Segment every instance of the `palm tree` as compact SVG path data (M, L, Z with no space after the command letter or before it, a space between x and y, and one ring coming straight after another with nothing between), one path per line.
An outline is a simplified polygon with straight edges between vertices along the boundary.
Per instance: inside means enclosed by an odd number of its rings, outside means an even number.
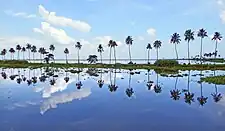
M33 53L33 61L35 58L35 53L37 52L37 48L34 44L31 48L31 52Z
M30 58L31 46L32 48L31 44L27 43L26 48L28 50L29 56L29 60L30 62Z
M150 51L152 48L151 44L149 42L147 46L148 47L146 47L148 51L148 64L150 64L149 60L150 58Z
M10 48L9 51L11 54L11 60L15 59L14 58L14 54L15 52L14 48Z
M219 42L222 38L221 34L219 32L215 32L214 36L213 36L212 40L216 41L215 49L215 53L217 52L217 46L218 40ZM216 55L217 57L216 53L214 56L214 59L216 59Z
M53 55L54 55L55 47L52 43L49 48L50 52L51 50Z
M199 55L201 60L202 57L202 52L203 48L202 50L203 46L202 48L203 44L203 38L208 37L207 33L203 28L199 30L197 36L201 38L201 44L200 55Z
M158 81L159 74L155 75L157 76L157 80L156 81L157 83L154 87L155 94L156 92L157 94L162 92L162 88L160 84L159 83L159 79Z
M80 63L79 56L79 50L81 49L82 45L81 46L80 42L77 42L75 46L76 49L77 47L78 51L78 65Z
M90 64L95 63L98 61L97 56L95 55L89 55L88 59L87 60Z
M154 47L157 51L157 61L158 59L158 51L161 46L162 42L160 40L156 40L153 44Z
M125 40L125 42L129 47L129 54L130 62L128 63L132 64L131 57L131 46L133 43L133 41L132 36L128 36Z
M108 46L110 49L109 56L110 54L109 58L110 56L109 64L111 64L111 53L112 55L111 51L113 42L113 40L110 40L108 44Z
M2 50L2 54L4 57L5 60L5 55L7 54L7 50L5 49Z
M21 52L23 52L23 60L25 60L25 57L24 53L26 52L26 48L24 47L22 47Z
M66 56L66 63L68 64L67 56L69 53L69 52L68 48L65 48L64 52Z
M41 47L42 48L39 48L38 52L40 55L40 59L42 64L43 55L47 54L49 53L45 51L47 50L43 47Z
M116 42L117 41L113 41L112 46L114 49L114 55L115 65L116 63L116 48L114 47L118 46Z
M19 54L19 53L21 50L22 49L20 45L17 45L16 48L17 52L18 50L18 59L17 57L18 61L20 58L19 57L20 57Z
M188 43L188 55L189 65L190 63L190 45L189 44L191 40L194 40L194 32L190 29L188 30L186 30L184 34L185 38L185 41L189 42Z
M180 35L178 33L174 33L171 37L171 39L170 43L174 44L175 46L176 57L178 61L178 54L176 45L180 43L181 39L180 40Z
M100 54L101 62L102 65L102 52L104 52L104 50L101 44L100 43L97 49L97 50Z

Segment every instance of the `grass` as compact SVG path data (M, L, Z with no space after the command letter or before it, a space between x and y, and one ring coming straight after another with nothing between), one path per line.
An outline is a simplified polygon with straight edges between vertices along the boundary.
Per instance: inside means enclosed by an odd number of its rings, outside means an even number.
M201 78L201 82L206 82L211 84L224 85L225 85L225 76L211 76L209 77Z

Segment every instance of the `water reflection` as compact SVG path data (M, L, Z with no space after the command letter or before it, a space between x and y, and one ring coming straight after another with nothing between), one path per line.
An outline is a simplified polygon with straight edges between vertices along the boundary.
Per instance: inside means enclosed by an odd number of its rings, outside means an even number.
M203 91L202 82L201 81L197 82L200 84L201 92L200 96L196 98L198 99L196 100L198 100L200 105L203 106L207 103L208 97L204 97L203 95ZM200 71L200 78L202 78L202 71Z
M186 103L190 105L191 105L192 102L195 102L194 97L194 93L191 93L190 90L190 71L188 71L188 78L187 82L188 80L187 85L187 90L183 91L185 92L185 97L184 98Z
M129 77L128 88L126 90L126 94L129 98L130 97L133 95L134 92L132 87L131 89L131 73L132 75L131 71L131 69L129 73Z

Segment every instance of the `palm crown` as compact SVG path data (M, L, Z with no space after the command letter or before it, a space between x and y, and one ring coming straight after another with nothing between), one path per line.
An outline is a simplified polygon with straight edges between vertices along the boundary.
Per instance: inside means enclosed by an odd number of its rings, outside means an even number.
M159 48L161 47L162 42L160 40L156 40L153 44L154 48L158 49Z
M128 45L132 45L133 44L133 40L131 36L129 36L125 39L125 43Z
M191 42L189 41L194 40L194 32L190 29L188 30L186 30L184 35L185 37L185 41Z
M98 52L104 52L104 50L101 44L99 44L98 49L97 48Z
M222 38L221 34L219 32L215 32L214 36L213 36L212 40L216 40L214 41L218 40L221 40Z
M197 36L202 38L207 37L208 37L207 33L203 28L199 30Z
M181 36L177 33L175 33L171 36L171 40L170 43L177 44L179 44L181 40L180 37Z
M152 47L150 43L149 42L146 48L148 49L152 49Z
M77 42L75 46L76 48L81 49L82 45L81 46L80 42Z

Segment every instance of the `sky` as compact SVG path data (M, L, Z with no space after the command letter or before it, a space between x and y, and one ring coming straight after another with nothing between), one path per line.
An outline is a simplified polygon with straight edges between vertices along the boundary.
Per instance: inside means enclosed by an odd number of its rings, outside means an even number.
M146 58L147 54L146 47L148 43L152 43L156 40L162 40L162 46L159 51L159 58L175 58L174 45L169 43L171 35L176 32L180 34L182 41L177 47L180 58L187 57L187 42L184 41L184 31L191 28L195 32L195 40L190 43L192 56L199 54L200 48L200 38L196 37L197 31L201 28L206 29L209 37L204 39L203 48L204 52L213 52L216 43L210 40L215 31L219 31L222 35L225 34L225 0L190 0L186 1L182 0L31 0L2 0L0 6L0 23L1 27L0 34L0 49L14 47L18 44L24 46L29 43L38 47L43 47L47 48L52 44L56 46L55 54L55 58L66 58L63 52L66 47L70 50L69 58L77 58L77 51L74 46L77 41L81 42L82 46L80 57L86 59L91 54L99 55L97 48L100 43L104 48L103 58L109 58L109 49L107 46L109 40L112 39L116 41L118 45L116 48L116 56L119 58L128 58L128 47L125 43L125 38L129 35L133 37L134 41L131 48L132 54L132 58ZM224 57L225 53L223 50L225 47L223 40L218 45L220 55ZM156 58L156 51L154 48L151 52L152 58Z

